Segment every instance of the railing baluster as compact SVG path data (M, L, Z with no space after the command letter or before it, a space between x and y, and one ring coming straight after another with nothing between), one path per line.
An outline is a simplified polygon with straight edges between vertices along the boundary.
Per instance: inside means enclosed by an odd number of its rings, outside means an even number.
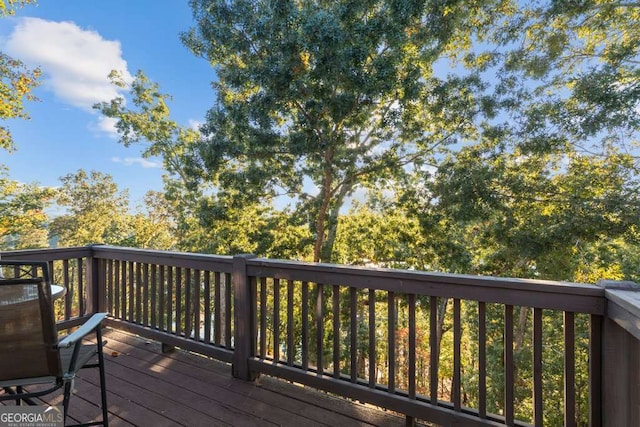
M146 262L143 266L143 279L142 284L143 282L143 297L142 301L143 307L143 324L148 327L149 321L149 266Z
M191 337L193 325L192 300L193 299L192 294L193 290L192 281L192 270L189 268L185 268L184 292L185 296L184 311L184 317L185 321L184 334L187 338Z
M590 411L589 416L589 427L600 427L602 424L602 399L601 395L602 385L602 356L601 352L602 346L602 327L603 317L596 315L590 315L589 342L589 407Z
M369 340L369 388L375 388L376 384L376 319L375 306L376 302L375 289L371 288L370 287L368 295L368 309L369 320L368 324Z
M273 279L274 298L273 317L272 316L273 339L274 363L278 363L280 358L280 293L280 280L276 278L277 279Z
M77 258L76 261L77 269L77 273L78 293L79 311L79 315L83 315L86 314L85 293L84 289L84 285L83 262L83 258Z
M478 332L478 355L479 359L478 368L478 405L479 417L483 419L486 418L486 337L486 303L481 300L478 304L478 323L479 327Z
M395 328L396 317L395 300L394 292L388 290L387 299L387 320L388 332L387 330L388 338L388 389L389 393L395 393L396 362L395 351L396 351Z
M288 280L287 285L287 362L289 366L293 366L294 362L294 320L293 316L294 294L294 283L292 280Z
M460 299L455 298L453 301L453 322L454 346L453 359L454 365L452 391L452 399L455 411L461 411L461 332L461 304Z
M430 332L429 330L430 338L430 400L433 405L438 405L438 338L437 333L438 297L431 296L430 299Z
M564 410L565 418L564 422L566 427L571 427L576 425L575 410L575 337L574 312L564 312L564 397L565 395Z
M165 322L166 315L165 294L166 290L165 281L165 268L162 264L158 266L159 270L159 298L158 305L159 309L158 328L162 330L167 330Z
M416 294L409 294L408 297L408 340L409 344L408 365L408 396L411 400L416 398L416 322Z
M48 266L48 271L50 276L50 280L54 283L58 282L57 281L55 275L55 268L54 261L52 260L47 262Z
M167 330L170 334L174 332L173 321L173 292L174 286L173 274L174 268L168 265L167 270Z
M225 320L225 344L228 349L232 349L232 327L233 317L232 298L231 273L225 273L225 311L226 315Z
M214 286L215 290L214 301L214 341L216 345L221 345L221 293L221 274L218 272L214 272Z
M127 319L127 297L128 293L127 291L128 287L127 278L127 266L125 261L119 261L120 267L121 279L120 283L121 289L120 299L121 297L121 306L120 319Z
M316 312L316 327L317 331L316 340L316 349L317 371L317 375L323 375L324 368L323 365L323 354L324 350L323 335L324 337L323 328L324 313L323 306L323 284L319 283L317 285Z
M543 422L542 373L542 319L542 309L534 307L533 312L534 317L533 322L533 390L534 412L534 422L536 426L542 426Z
M183 315L182 292L183 283L182 282L183 273L182 268L176 268L175 277L175 335L182 335L183 331L182 324Z
M513 305L505 305L504 326L504 382L505 396L504 406L505 422L507 426L514 426L514 380L513 335Z
M201 288L201 271L196 269L193 273L194 274L193 285L194 286L193 293L193 300L194 322L194 340L199 341L201 340L201 326L200 328L201 318L200 302L201 298L200 294Z
M69 279L69 264L67 259L64 259L62 263L63 273L63 281L64 285L67 289L67 292L65 296L65 311L64 315L65 320L69 320L72 315L72 306L74 294L74 288Z
M302 349L302 366L303 370L307 371L309 367L308 363L309 347L308 342L309 320L309 289L308 282L304 281L302 284L302 327L302 335L301 339Z
M127 320L134 322L134 301L135 303L134 294L134 262L127 262L128 276L128 316Z
M106 263L107 287L107 310L110 314L114 312L113 302L114 292L113 267L113 260L107 260ZM80 308L80 314L84 314L82 308ZM80 278L80 275L77 277ZM82 300L82 298L79 299Z
M357 379L357 358L358 354L357 343L358 319L357 312L357 289L353 287L349 287L350 305L350 379L352 383L356 383Z
M157 265L153 263L150 267L150 297L150 326L156 330L158 325L157 322Z
M340 289L339 285L333 285L332 294L332 306L333 328L333 374L334 378L340 378Z
M142 282L142 265L140 262L136 262L135 275L135 322L140 324L142 321L142 287L144 286Z
M204 289L204 340L208 345L211 341L211 328L212 324L211 307L211 271L203 271Z
M267 333L267 280L266 276L261 278L260 303L260 311L261 315L260 328L260 357L264 359L266 355Z
M114 311L111 313L114 314L116 318L120 318L120 310L121 306L120 293L121 282L120 277L120 262L115 260L114 265L114 269L112 273L114 277Z

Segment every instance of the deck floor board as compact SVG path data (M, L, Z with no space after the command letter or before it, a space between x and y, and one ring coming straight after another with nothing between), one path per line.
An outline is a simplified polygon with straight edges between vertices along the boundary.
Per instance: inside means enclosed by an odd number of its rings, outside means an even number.
M111 426L275 426L338 426L342 427L361 426L405 426L405 418L397 415L273 378L262 377L253 383L232 378L230 365L181 350L163 353L159 343L109 328L104 334L106 340L105 357L107 379L109 420ZM75 394L72 398L69 412L70 422L99 419L99 383L96 369L81 370L75 383ZM61 394L46 397L48 404L61 404Z

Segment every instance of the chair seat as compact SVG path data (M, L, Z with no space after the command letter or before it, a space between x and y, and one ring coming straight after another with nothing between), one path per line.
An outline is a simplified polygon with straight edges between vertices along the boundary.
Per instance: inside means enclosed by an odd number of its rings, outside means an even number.
M56 377L50 376L45 376L41 377L27 378L24 379L4 381L0 381L0 388L9 387L34 385L52 383L56 383ZM84 366L95 357L97 356L97 345L92 344L81 346L76 363L76 370ZM64 348L60 350L61 363L64 373L68 373L73 351L73 348Z

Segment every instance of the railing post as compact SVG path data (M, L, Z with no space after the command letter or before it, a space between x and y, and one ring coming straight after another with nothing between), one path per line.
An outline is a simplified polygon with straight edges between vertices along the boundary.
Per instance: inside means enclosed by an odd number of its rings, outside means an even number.
M601 426L625 426L640 425L640 285L632 282L608 281L601 281L597 284L605 290L605 297L607 301L606 311L602 331L602 377L601 399L602 403ZM592 425L600 425L599 420L592 420Z
M86 260L86 313L84 314L90 315L94 313L105 311L105 299L106 295L105 288L105 282L104 278L105 274L103 266L98 259L93 257L93 248L99 245L88 245L88 254Z
M233 263L232 281L234 288L234 328L233 332L234 342L234 349L232 371L234 377L248 381L255 381L255 375L249 370L248 360L254 353L254 341L253 337L255 328L252 315L253 303L255 296L251 285L251 281L247 274L247 261L256 257L253 255L244 254L234 256Z

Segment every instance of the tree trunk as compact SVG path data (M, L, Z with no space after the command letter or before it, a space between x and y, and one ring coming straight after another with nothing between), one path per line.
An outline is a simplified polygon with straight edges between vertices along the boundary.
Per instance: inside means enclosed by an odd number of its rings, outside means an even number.
M328 262L333 262L333 249L338 229L338 217L346 195L351 191L352 186L348 184L343 184L333 203L328 219L326 227L327 231L327 237L321 249L321 260Z
M325 162L320 196L321 198L321 202L315 224L316 234L316 239L314 249L314 262L325 261L321 257L325 239L327 215L329 211L331 196L331 188L333 181L332 169L333 153L333 148L328 148L325 152L324 158Z
M441 346L441 341L443 337L444 332L444 327L445 317L447 309L449 298L443 298L438 306L437 327L437 356L439 359Z

